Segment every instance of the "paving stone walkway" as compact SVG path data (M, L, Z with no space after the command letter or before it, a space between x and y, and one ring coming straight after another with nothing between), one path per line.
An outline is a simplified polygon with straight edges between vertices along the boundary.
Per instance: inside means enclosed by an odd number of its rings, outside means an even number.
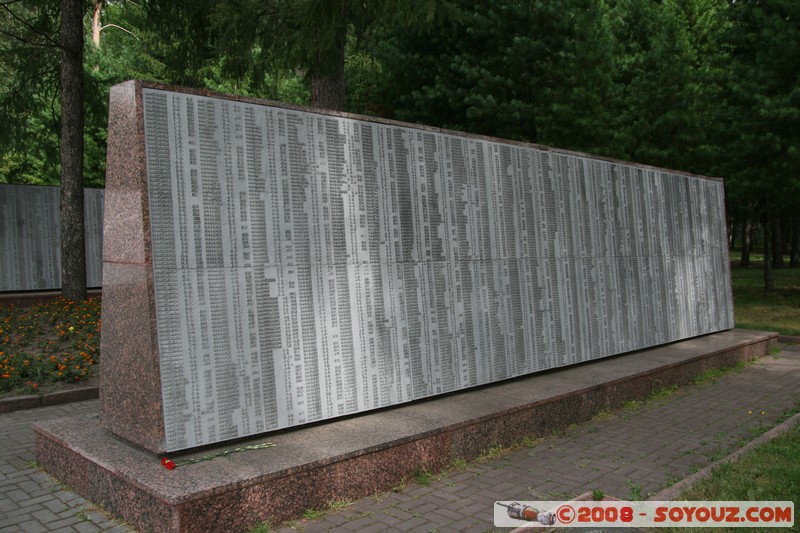
M800 346L784 346L780 354L767 356L748 366L699 384L668 391L643 403L632 404L514 451L497 450L480 463L455 469L445 476L434 476L423 485L412 480L395 491L367 497L314 520L301 520L277 529L282 533L295 531L314 532L327 530L369 532L398 531L491 531L494 500L561 500L595 489L619 498L646 497L720 458L784 419L786 413L800 408ZM10 413L0 415L0 532L120 532L133 530L107 516L35 467L32 421L98 411L98 401L84 402Z
M58 483L48 475L37 468L35 462L34 435L31 424L37 421L80 414L96 413L99 407L98 399L61 405L0 414L0 532L28 533L49 532L67 533L126 532L131 530L120 522L106 516L88 502Z

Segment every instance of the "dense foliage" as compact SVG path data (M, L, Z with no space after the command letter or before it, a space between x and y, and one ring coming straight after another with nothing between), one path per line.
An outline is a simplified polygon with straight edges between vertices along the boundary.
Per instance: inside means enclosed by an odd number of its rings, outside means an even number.
M537 143L726 178L730 229L733 240L770 239L777 268L787 250L793 267L800 263L800 221L794 206L800 204L800 3L795 0L526 0L470 1L237 0L222 3L209 0L88 0L85 15L85 184L103 186L108 88L114 83L135 77L305 104L316 103L353 111ZM59 10L46 0L0 0L0 182L59 184Z

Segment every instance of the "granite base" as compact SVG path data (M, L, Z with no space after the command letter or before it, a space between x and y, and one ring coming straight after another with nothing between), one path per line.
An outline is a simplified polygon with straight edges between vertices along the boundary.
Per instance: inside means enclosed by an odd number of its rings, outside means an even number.
M286 431L175 457L176 462L268 441L276 447L246 451L168 470L161 465L160 458L118 439L100 426L98 417L52 420L35 425L38 462L43 468L84 497L109 510L142 531L165 532L241 532L267 519L274 524L300 516L308 508L321 508L331 501L357 498L390 488L422 467L437 471L459 458L470 460L497 444L506 445L588 419L600 411L621 406L625 401L644 398L660 388L689 383L705 370L728 366L765 355L777 345L777 334L744 330L731 330L624 355L550 371L432 399Z

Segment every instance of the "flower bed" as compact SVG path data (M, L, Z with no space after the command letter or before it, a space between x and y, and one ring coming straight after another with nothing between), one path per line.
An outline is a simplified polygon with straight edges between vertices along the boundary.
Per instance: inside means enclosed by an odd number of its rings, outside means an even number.
M99 347L101 322L100 315L101 301L96 297L77 302L60 298L51 302L27 307L10 306L0 310L0 393L15 392L27 393L36 392L41 388L60 383L74 383L88 379L92 374L93 366L99 362Z

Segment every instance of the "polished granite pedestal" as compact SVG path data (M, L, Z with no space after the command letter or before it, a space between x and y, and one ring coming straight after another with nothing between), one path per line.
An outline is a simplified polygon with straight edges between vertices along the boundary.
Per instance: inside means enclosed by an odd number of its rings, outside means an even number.
M300 516L308 508L323 508L328 502L361 497L396 485L422 467L436 472L458 458L468 460L497 445L506 445L589 419L601 410L622 406L625 401L640 399L661 388L689 383L707 369L724 367L768 354L777 344L777 334L745 330L730 330L636 352L520 378L436 398L249 439L172 457L176 462L259 443L272 442L276 447L244 451L167 471L161 464L162 458L115 437L100 425L97 417L50 420L33 426L37 434L37 461L48 472L80 494L143 531L166 532L245 531L264 520L276 523Z

